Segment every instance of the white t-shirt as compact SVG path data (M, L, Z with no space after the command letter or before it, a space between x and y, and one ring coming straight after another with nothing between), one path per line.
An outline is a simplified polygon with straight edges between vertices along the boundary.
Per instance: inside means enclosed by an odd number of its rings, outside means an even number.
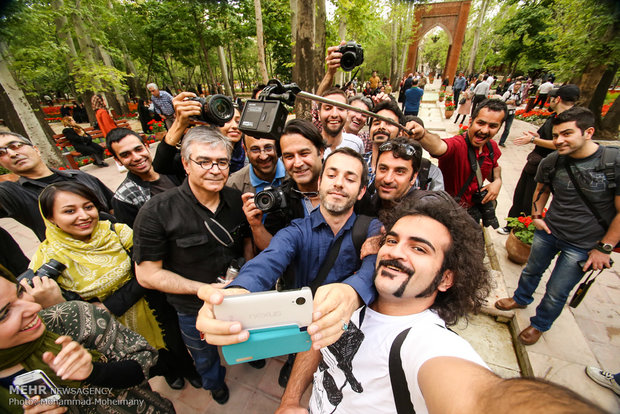
M344 132L342 134L342 140L340 144L336 148L336 149L344 147L348 147L354 150L363 155L364 153L364 144L361 138L356 135ZM324 159L332 152L331 148L327 147L324 152Z
M456 357L471 361L488 368L481 358L466 341L445 327L445 323L435 312L428 310L418 314L402 316L388 316L366 308L361 331L359 327L360 309L353 314L349 328L335 344L321 350L323 359L314 375L313 391L310 400L310 410L311 414L328 413L344 413L357 414L370 412L392 414L396 412L389 373L389 353L393 342L397 335L407 328L412 327L401 347L401 356L409 390L416 413L428 413L417 379L419 368L427 361L435 357L444 356Z
M554 85L554 84L548 81L543 84L540 87L538 91L539 94L547 94L553 89Z

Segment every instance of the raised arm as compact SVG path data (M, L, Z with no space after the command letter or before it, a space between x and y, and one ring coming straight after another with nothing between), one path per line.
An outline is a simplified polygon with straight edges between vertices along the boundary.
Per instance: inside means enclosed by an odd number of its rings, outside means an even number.
M441 157L447 150L447 145L438 135L431 133L420 125L414 121L409 121L405 126L412 131L411 137L419 142L422 147L434 157Z
M340 59L342 56L342 54L338 52L339 46L346 44L346 41L341 41L340 45L337 46L332 46L327 49L327 55L325 60L328 68L316 91L316 95L320 95L331 87L333 83L334 76L340 66Z

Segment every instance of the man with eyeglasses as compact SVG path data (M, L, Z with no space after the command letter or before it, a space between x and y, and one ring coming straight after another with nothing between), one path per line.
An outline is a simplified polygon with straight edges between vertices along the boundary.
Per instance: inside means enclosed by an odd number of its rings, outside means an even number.
M278 158L275 140L262 138L258 139L245 134L242 139L245 151L249 160L249 164L232 174L225 185L238 190L243 194L250 193L253 195L263 190L267 187L279 187L286 174L284 166Z
M242 210L241 192L225 185L229 172L232 143L212 127L200 126L190 129L183 139L181 155L187 178L181 186L166 191L152 198L141 208L135 221L133 258L136 263L136 276L141 285L147 288L166 292L169 303L176 309L183 338L193 358L197 371L201 377L203 388L210 390L215 401L222 405L229 399L229 391L224 381L226 369L221 366L217 349L200 339L200 334L195 327L197 313L203 303L195 296L202 285L217 283L217 278L224 275L231 262L241 257L247 260L252 257L252 246L247 222Z
M0 217L11 217L32 230L41 242L45 239L45 226L38 205L38 196L48 184L63 181L75 181L85 184L94 191L104 208L101 213L102 217L111 218L106 212L110 211L111 201L113 194L99 179L79 170L58 170L50 168L41 159L39 151L28 139L19 134L11 132L0 132L0 165L20 177L19 182L0 182Z
M522 81L517 79L514 83L511 88L504 93L501 99L507 104L508 111L504 125L504 130L499 142L499 146L505 147L505 142L508 137L510 132L511 126L515 117L515 113L517 108L521 105L522 99L522 93L521 89Z

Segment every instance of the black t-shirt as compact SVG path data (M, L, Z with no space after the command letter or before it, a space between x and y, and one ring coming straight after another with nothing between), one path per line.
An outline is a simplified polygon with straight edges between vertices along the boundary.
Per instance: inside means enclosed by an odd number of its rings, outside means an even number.
M552 121L556 115L554 112L537 131L539 135L540 139L552 141ZM552 153L555 150L536 145L533 151L538 154L543 158Z
M186 179L181 186L163 192L152 198L140 209L134 225L134 246L133 259L138 264L144 261L163 261L163 268L176 273L188 279L208 283L216 282L217 277L223 275L232 260L243 256L243 239L249 236L249 226L242 208L241 192L225 186L220 193L220 203L214 213L200 204L191 191ZM202 301L194 295L167 294L168 300L179 313L196 314L202 305ZM230 233L234 241L232 246L226 247L219 243L210 233L205 225L207 217L214 219Z
M151 196L154 196L167 190L178 186L166 175L160 173L160 179L150 182L150 186Z

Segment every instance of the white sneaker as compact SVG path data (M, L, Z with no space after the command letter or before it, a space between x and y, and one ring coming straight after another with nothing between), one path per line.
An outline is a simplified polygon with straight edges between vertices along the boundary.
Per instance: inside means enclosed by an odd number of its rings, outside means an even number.
M500 227L495 230L500 234L504 235L508 235L510 233L511 229L508 227Z
M600 369L596 367L589 366L585 368L586 373L593 381L602 386L610 389L619 396L620 394L620 385L614 378L614 374Z

